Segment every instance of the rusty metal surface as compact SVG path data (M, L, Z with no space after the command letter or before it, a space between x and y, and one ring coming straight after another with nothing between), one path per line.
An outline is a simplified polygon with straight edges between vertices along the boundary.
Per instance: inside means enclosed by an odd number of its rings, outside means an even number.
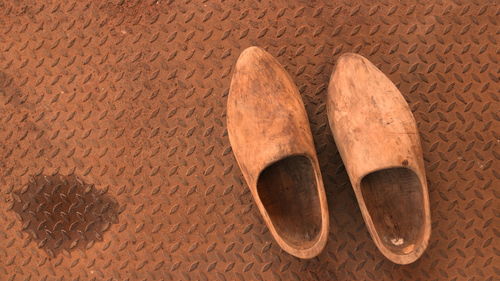
M0 1L0 280L498 280L500 269L498 236L499 188L498 6L495 1L233 1L44 1ZM395 82L410 104L421 132L429 184L433 231L428 251L416 263L406 266L393 265L380 254L369 237L327 124L325 98L328 79L339 53L358 52L369 58ZM314 260L300 260L281 251L267 231L233 158L225 129L225 106L232 68L241 50L250 45L263 46L287 68L299 87L310 117L330 207L331 231L326 250ZM49 219L63 210L71 219ZM97 220L106 211L106 219ZM87 206L94 200L96 208Z

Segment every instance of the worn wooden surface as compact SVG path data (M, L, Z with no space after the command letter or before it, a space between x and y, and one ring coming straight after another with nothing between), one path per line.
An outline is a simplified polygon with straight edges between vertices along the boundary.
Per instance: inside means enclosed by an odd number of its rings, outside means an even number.
M301 258L314 258L324 249L328 235L329 225L328 209L322 177L306 110L297 87L288 74L274 57L259 47L249 47L242 52L235 66L230 88L227 107L227 130L232 150L258 207L271 233L282 248L291 254Z
M375 243L382 253L392 261L401 264L408 264L419 258L427 247L431 229L428 190L420 138L416 123L409 106L402 95L390 79L367 59L359 54L347 53L339 57L329 83L327 98L327 113L330 127L355 193L366 224Z
M0 280L169 280L494 280L498 274L498 161L500 153L498 147L498 1L223 1L156 1L38 1L1 1L0 18ZM408 266L395 265L383 257L370 238L329 129L324 105L329 76L340 53L357 52L368 58L394 81L409 103L420 129L429 188L433 230L428 249L419 260ZM233 68L241 51L252 44L264 47L284 65L299 88L310 119L330 209L331 230L325 251L313 260L300 260L283 252L273 240L258 211L231 152L225 125L227 96ZM14 190L25 188L32 174L57 172L63 174L74 173L99 191L105 190L119 205L118 222L103 233L103 239L88 249L62 253L52 260L24 231L15 211L9 211Z

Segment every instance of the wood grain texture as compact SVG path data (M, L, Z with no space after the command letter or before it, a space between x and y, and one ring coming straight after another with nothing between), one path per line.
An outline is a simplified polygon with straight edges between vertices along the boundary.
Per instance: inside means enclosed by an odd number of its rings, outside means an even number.
M319 254L325 246L329 228L327 204L321 175L307 115L298 90L287 73L273 57L265 51L257 47L250 47L243 51L236 64L228 97L227 118L228 133L233 152L261 213L275 239L283 249L293 255L303 258L311 258Z
M375 243L382 253L393 262L401 264L411 263L420 257L427 246L430 233L430 215L427 185L420 141L416 124L410 109L404 98L393 83L367 59L357 54L347 53L339 58L329 84L327 106L330 126L356 195L366 224Z

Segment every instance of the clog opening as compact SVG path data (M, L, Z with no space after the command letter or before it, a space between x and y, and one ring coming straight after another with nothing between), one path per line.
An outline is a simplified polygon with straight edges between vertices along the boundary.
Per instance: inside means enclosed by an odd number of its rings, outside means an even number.
M397 254L403 255L410 253L419 246L423 239L424 229L424 212L422 188L417 175L411 170L407 168L399 167L376 171L365 176L361 182L361 190L366 207L370 215L377 233L385 247Z
M290 156L274 163L261 172L257 185L257 189L260 199L266 210L277 232L284 241L296 248L308 248L312 246L318 238L321 227L321 211L316 179L313 167L310 159L304 156Z

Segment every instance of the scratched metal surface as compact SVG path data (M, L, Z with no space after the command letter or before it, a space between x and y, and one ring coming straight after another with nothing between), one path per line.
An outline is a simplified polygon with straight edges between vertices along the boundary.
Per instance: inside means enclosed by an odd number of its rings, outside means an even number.
M498 280L500 272L499 250L499 102L498 7L495 1L261 1L53 1L0 1L0 280ZM433 232L428 250L416 263L406 266L393 265L377 251L367 232L327 124L325 98L328 79L337 58L343 52L359 52L375 63L396 83L412 107L421 133L430 191ZM231 153L225 126L225 106L232 68L241 50L251 45L263 46L287 68L299 87L308 111L322 169L331 213L331 231L326 250L314 260L300 260L281 251L265 227Z

